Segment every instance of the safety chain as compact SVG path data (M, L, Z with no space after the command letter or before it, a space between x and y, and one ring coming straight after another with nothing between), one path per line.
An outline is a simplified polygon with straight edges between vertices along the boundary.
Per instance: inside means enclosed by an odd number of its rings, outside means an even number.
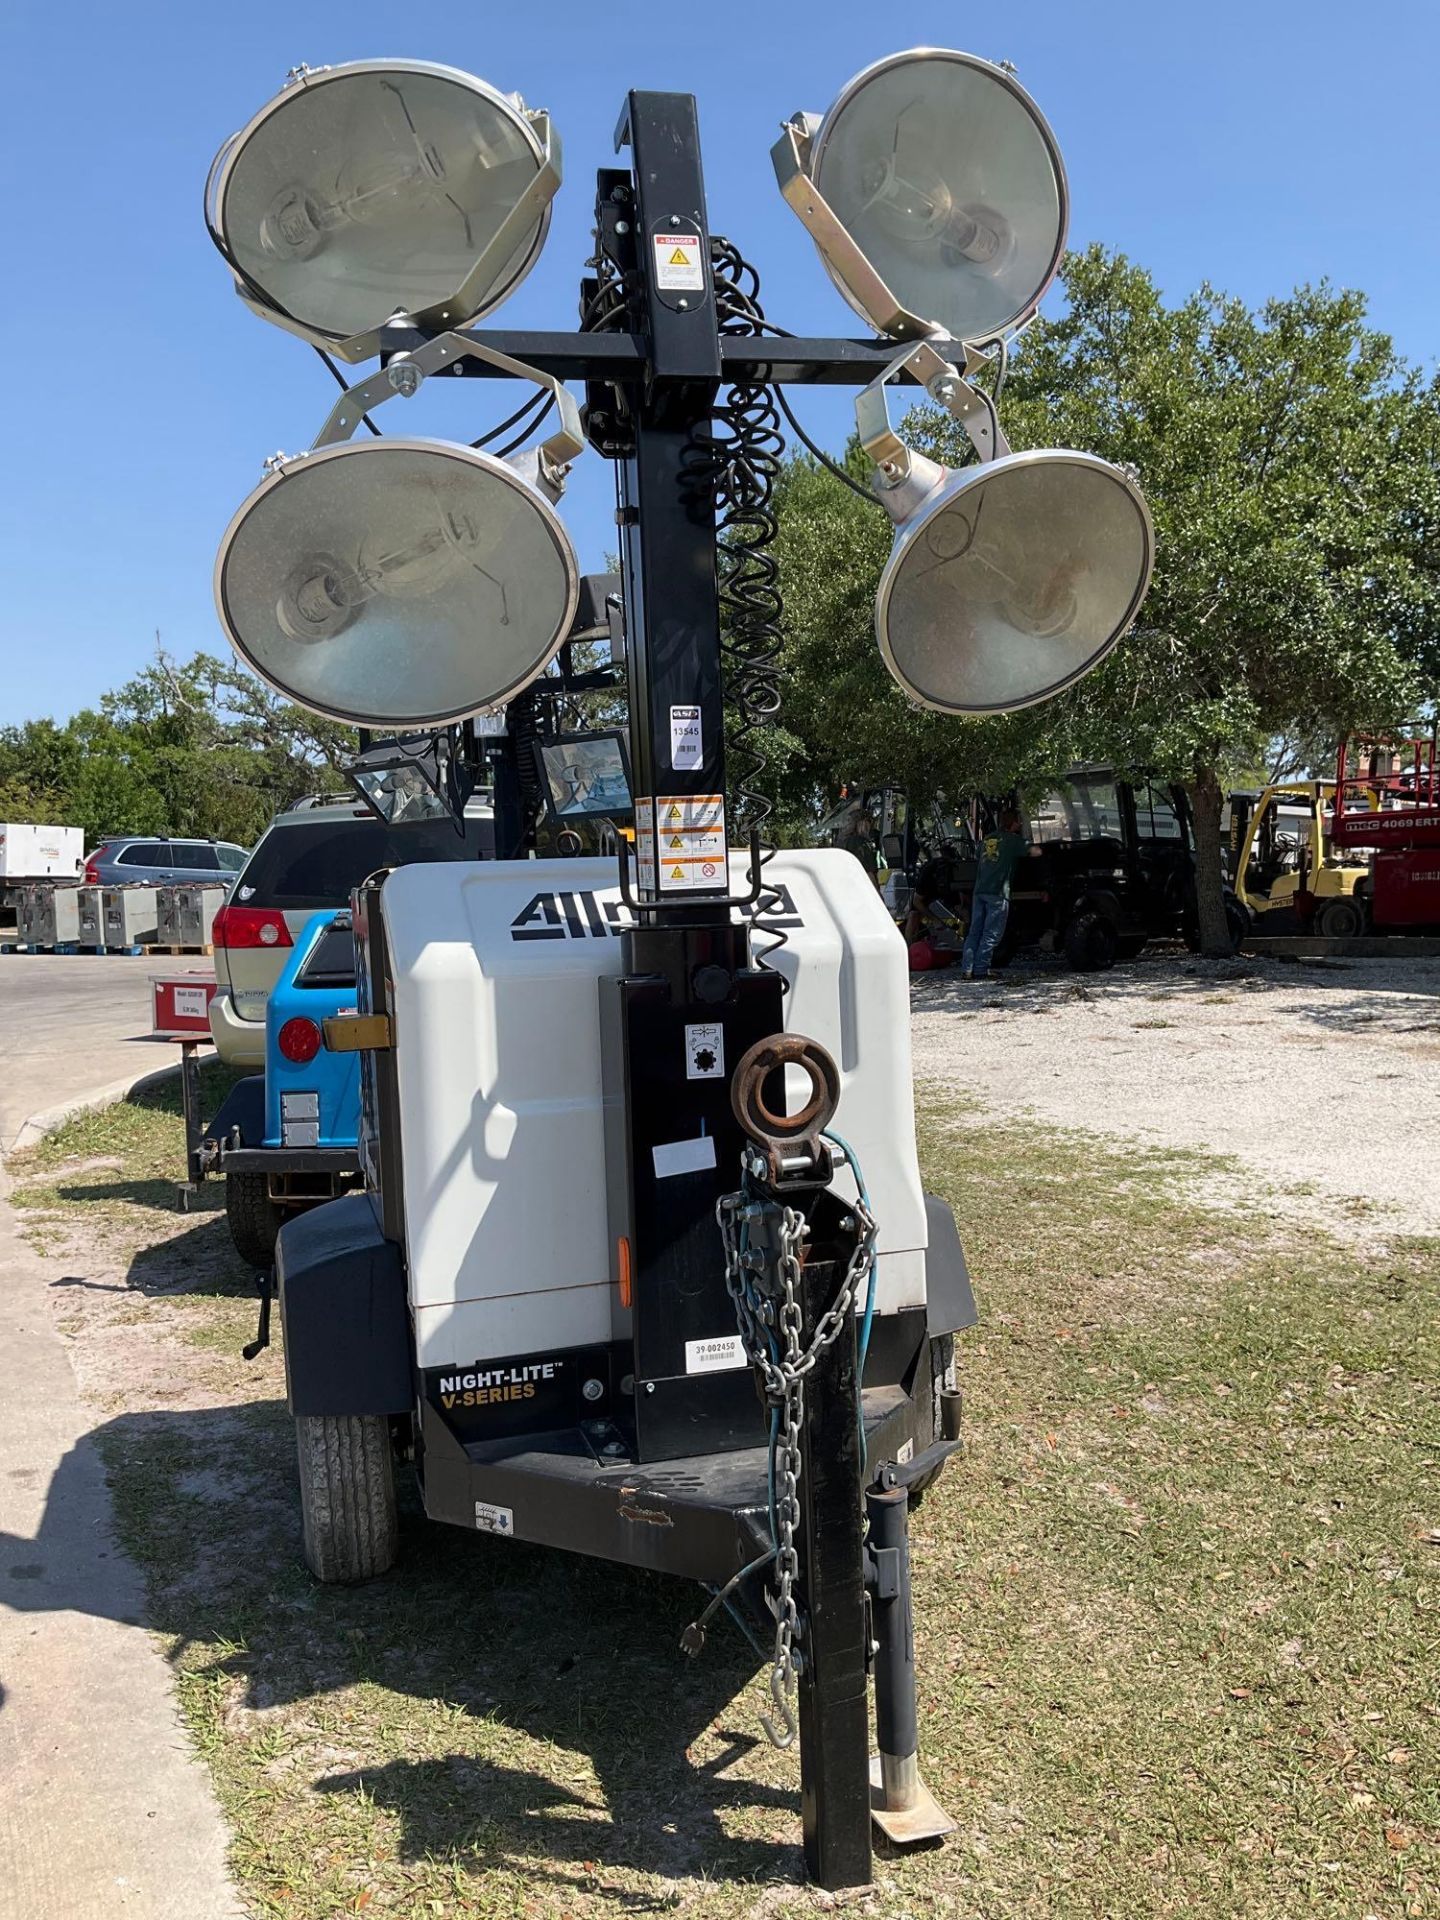
M747 1153L742 1161L742 1189L720 1198L716 1211L725 1252L725 1278L748 1359L760 1375L767 1403L774 1412L770 1453L775 1557L775 1639L769 1686L784 1732L767 1716L761 1715L766 1734L777 1748L790 1748L799 1732L794 1705L797 1667L794 1646L799 1622L795 1588L800 1570L795 1538L799 1523L805 1380L844 1327L873 1258L877 1227L870 1209L858 1199L849 1203L858 1233L844 1279L832 1303L819 1320L808 1347L802 1346L801 1271L809 1228L804 1214L775 1195L756 1175L763 1163Z

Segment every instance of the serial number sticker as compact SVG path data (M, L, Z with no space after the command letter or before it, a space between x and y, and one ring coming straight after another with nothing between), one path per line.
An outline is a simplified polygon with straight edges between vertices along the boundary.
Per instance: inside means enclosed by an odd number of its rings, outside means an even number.
M703 757L703 733L701 709L698 705L671 705L670 713L671 766L677 770L687 770L700 767Z
M720 1336L684 1342L686 1374L697 1374L736 1370L744 1367L747 1363L741 1338L738 1333L731 1336Z
M477 1530L499 1535L513 1536L513 1510L476 1500L475 1506L475 1522Z
M897 1463L902 1465L911 1461L914 1456L914 1441L911 1439L906 1441L898 1448L896 1458Z
M663 291L702 291L705 285L699 233L669 230L654 235L655 285Z

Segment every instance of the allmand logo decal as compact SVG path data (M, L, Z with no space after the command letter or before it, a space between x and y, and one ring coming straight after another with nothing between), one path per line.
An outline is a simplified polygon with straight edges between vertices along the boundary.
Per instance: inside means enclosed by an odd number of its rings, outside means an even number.
M537 892L511 922L511 939L517 941L578 939L618 937L630 925L621 902L614 900L601 902L593 892L577 890ZM772 910L761 915L751 914L759 925L769 928L797 928L804 924L787 886L780 881L766 883L775 900Z

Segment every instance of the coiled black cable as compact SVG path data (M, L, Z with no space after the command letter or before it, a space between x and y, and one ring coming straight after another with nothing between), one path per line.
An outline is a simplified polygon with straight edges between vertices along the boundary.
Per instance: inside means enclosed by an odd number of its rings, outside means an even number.
M762 384L733 384L716 403L708 442L696 442L694 474L708 473L717 516L722 651L726 670L726 693L737 717L729 735L736 833L758 835L760 874L754 925L770 938L755 956L766 967L789 936L779 922L785 905L781 891L763 875L775 851L764 833L776 803L762 785L768 765L763 733L774 726L782 710L782 598L774 546L779 526L773 500L785 444L775 391ZM759 275L729 240L711 236L712 273L720 331L758 336L767 326L759 302Z

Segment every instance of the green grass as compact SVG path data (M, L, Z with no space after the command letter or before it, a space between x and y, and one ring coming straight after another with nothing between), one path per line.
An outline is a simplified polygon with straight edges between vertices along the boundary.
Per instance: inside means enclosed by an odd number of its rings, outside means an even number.
M1266 1211L1252 1176L1187 1154L1116 1150L1080 1134L995 1122L931 1088L920 1096L927 1181L958 1208L983 1320L961 1343L969 1445L914 1522L924 1769L961 1830L941 1852L880 1859L868 1912L893 1919L937 1915L1284 1920L1439 1915L1440 1370L1433 1242L1364 1255ZM234 1873L257 1913L327 1920L340 1913L573 1916L677 1910L719 1919L816 1902L799 1887L797 1763L762 1744L755 1660L738 1640L716 1633L696 1665L676 1650L695 1596L675 1582L428 1526L411 1511L399 1570L365 1590L317 1589L301 1565L288 1421L236 1357L228 1406L188 1413L124 1410L99 1431L125 1540L146 1570L187 1722L232 1821ZM157 1106L77 1121L22 1169L55 1207L141 1246L165 1224L145 1196L174 1170L178 1122ZM1203 1208L1190 1196L1196 1173L1234 1191L1233 1211ZM121 1163L68 1181L54 1170L88 1155ZM219 1237L213 1217L186 1232Z

